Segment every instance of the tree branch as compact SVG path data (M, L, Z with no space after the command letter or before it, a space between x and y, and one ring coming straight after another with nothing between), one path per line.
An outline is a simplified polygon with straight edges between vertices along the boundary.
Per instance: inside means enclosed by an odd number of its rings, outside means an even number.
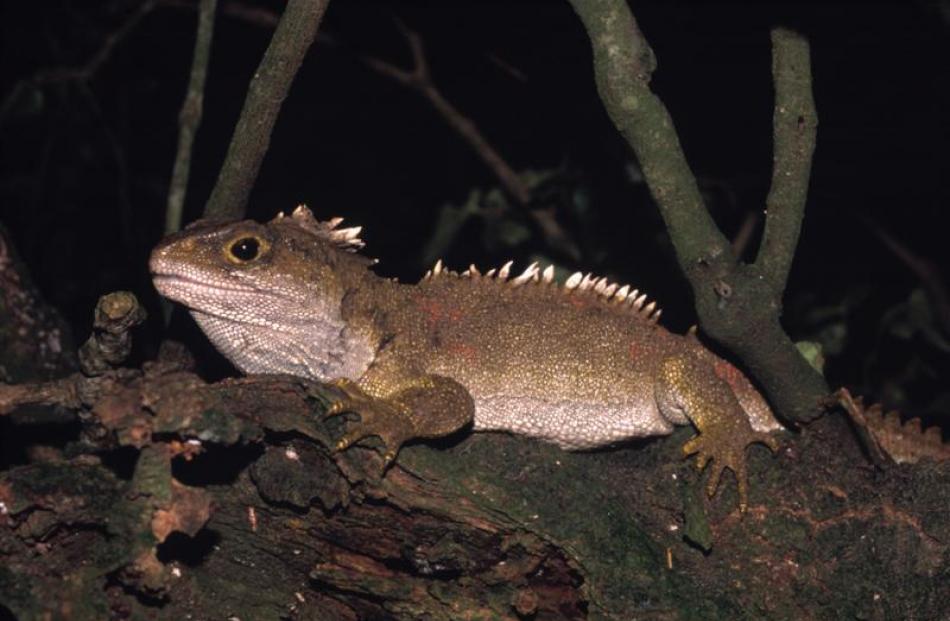
M682 269L689 274L697 262L713 257L732 257L728 240L720 232L706 209L694 176L687 162L670 116L662 102L648 87L656 63L654 55L624 0L569 0L583 23L592 42L596 80L599 94L611 119L632 148L641 166L648 185L664 219Z
M845 394L850 413L888 455L903 442L911 464L923 454L935 459L891 469L886 458L871 477L862 452L843 417L825 417L804 434L784 437L787 449L775 458L761 448L750 451L753 503L745 517L738 514L733 484L707 499L700 472L678 450L689 431L642 445L595 452L563 452L553 445L507 434L473 433L435 447L421 443L404 447L388 470L371 440L343 451L334 449L346 423L326 413L341 394L333 387L286 376L254 376L209 384L193 373L190 358L174 347L164 347L157 360L140 369L116 368L34 384L0 385L0 442L21 453L0 466L0 610L17 619L61 618L65 609L73 619L156 618L432 619L449 621L465 611L473 618L526 619L674 619L683 610L698 618L738 618L752 601L761 618L855 616L855 601L875 603L858 611L863 618L938 618L948 597L946 541L950 540L950 523L944 510L950 484L946 445L912 421L905 425ZM113 293L97 308L95 326L117 337L134 324L135 300ZM60 450L31 428L39 420L76 439ZM9 322L24 306L0 304L0 329ZM108 356L109 367L122 357L122 345ZM829 540L846 555L827 554ZM907 567L919 568L914 581L907 581Z
M773 76L775 95L773 124L774 134L774 165L770 190L766 203L765 229L755 264L776 291L783 291L795 252L806 202L813 152L815 147L818 119L812 94L809 47L808 42L798 34L782 28L772 30Z
M593 50L595 74L599 92L610 117L635 152L670 235L680 265L691 284L702 331L734 352L761 384L774 408L785 418L802 422L816 418L828 388L821 374L811 367L779 324L782 290L766 279L759 265L741 264L706 209L668 113L661 101L649 90L649 81L656 61L625 0L569 0L589 33ZM807 186L807 169L810 159L806 131L799 140L791 139L792 145L799 147L795 158L786 157L788 130L784 115L779 122L783 132L777 140L776 164L782 181L776 191L782 200L776 208L771 235L793 251L799 220L788 213ZM786 104L802 83L792 89L787 82L807 65L807 47L794 42L793 38L780 34L777 66L783 79L776 100ZM786 45L795 50L795 71L786 68ZM782 269L781 261L774 269L783 284L790 256ZM794 222L795 233L778 230ZM787 107L797 117L805 108ZM786 175L802 174L804 168L805 178L786 179Z
M408 87L420 94L430 103L455 132L465 140L478 156L491 170L507 193L523 206L530 201L530 191L518 175L480 131L475 123L446 99L432 81L421 37L414 31L397 21L400 29L406 39L412 53L413 65L412 70L404 70L378 58L363 56L365 64L379 73Z
M198 15L198 22L193 59L188 88L179 116L179 138L168 195L166 214L165 233L169 234L180 230L191 165L192 149L196 133L201 122L205 84L210 57L217 0L201 0Z
M205 217L229 219L242 217L245 212L247 202L269 144L272 131L281 106L300 65L315 36L329 0L288 0L286 8L258 68L250 82L247 96L224 163L204 212Z
M326 418L326 406L340 396L332 388L288 377L256 376L210 384L162 359L140 371L110 371L98 378L74 377L35 387L33 394L0 385L0 409L57 403L72 412L84 439L67 453L0 470L0 601L17 619L58 618L65 609L76 619L141 618L252 619L458 619L462 610L472 619L680 619L679 610L706 619L744 618L751 604L759 618L854 617L857 600L878 605L858 610L862 618L939 618L948 596L946 545L950 529L945 509L950 470L932 463L868 474L860 449L840 416L823 419L810 433L788 438L788 450L775 459L759 448L752 452L753 505L743 518L736 509L734 490L706 500L695 467L676 458L683 435L638 447L591 453L564 452L551 445L505 434L472 434L447 447L407 446L383 476L381 455L365 445L334 452L341 421ZM829 542L847 554L828 554ZM919 568L911 582L907 568Z
M120 291L104 295L99 298L94 315L93 332L78 352L81 372L85 375L91 377L104 374L108 371L121 365L131 353L132 343L131 329L146 320L146 312L132 292Z
M411 89L422 95L445 121L472 149L494 175L506 193L520 206L526 209L527 213L539 228L546 242L551 246L576 259L580 258L580 250L571 237L560 225L550 210L530 206L532 198L530 188L481 132L476 123L457 108L445 97L432 80L421 37L397 19L397 25L405 37L410 48L414 65L408 71L376 57L362 56L363 62L378 73Z

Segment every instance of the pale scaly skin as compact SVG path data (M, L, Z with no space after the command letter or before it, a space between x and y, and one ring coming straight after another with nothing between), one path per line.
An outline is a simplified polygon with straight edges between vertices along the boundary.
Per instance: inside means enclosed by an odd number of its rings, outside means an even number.
M540 438L570 449L594 448L634 438L670 434L676 425L693 423L699 434L683 446L684 454L697 454L697 466L715 465L706 489L712 495L725 468L736 472L741 510L747 508L746 446L757 441L777 450L777 443L770 433L781 429L762 397L738 370L703 347L694 337L671 334L656 323L659 312L641 296L600 279L574 275L563 286L552 282L552 269L541 272L535 266L510 279L507 267L483 275L473 268L460 275L441 268L441 263L417 285L403 285L376 276L367 268L372 262L352 252L362 245L355 229L338 229L339 220L318 223L304 206L265 225L249 221L225 224L201 223L166 239L153 252L150 265L160 293L187 306L215 345L245 373L288 373L335 384L345 395L327 414L354 412L361 416L337 444L340 450L368 436L379 436L388 463L408 439L442 437L473 423L475 430L504 430Z

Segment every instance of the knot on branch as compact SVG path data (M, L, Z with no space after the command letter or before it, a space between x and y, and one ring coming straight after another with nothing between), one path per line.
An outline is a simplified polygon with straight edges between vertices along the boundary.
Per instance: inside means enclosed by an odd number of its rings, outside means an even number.
M731 286L723 280L719 280L713 285L713 290L720 299L720 304L726 303L724 302L733 295L733 290Z

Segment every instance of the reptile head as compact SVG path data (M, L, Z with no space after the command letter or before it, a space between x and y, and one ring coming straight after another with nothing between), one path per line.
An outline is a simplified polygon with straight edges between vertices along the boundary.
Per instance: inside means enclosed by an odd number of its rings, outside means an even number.
M151 253L150 267L155 287L162 295L186 306L216 347L240 369L249 373L288 373L321 379L331 372L329 358L339 349L343 323L341 316L341 303L356 270L364 272L369 260L351 253L362 246L358 228L339 229L340 218L319 223L305 206L300 206L288 218L281 214L266 225L252 221L230 222L200 221L162 241Z

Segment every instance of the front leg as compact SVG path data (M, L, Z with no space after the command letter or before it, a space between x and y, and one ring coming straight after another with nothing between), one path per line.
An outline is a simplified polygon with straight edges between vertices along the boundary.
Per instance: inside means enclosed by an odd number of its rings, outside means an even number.
M699 434L684 444L683 455L697 454L697 466L701 471L709 463L713 463L707 484L707 494L713 497L725 468L732 470L737 478L740 511L745 513L748 503L748 487L745 450L750 443L763 443L774 452L778 450L777 440L767 433L755 431L728 383L719 377L707 362L689 354L671 356L662 363L656 387L656 399L661 411L685 415L696 428Z
M393 461L402 445L412 439L436 438L448 435L471 423L474 418L474 400L466 388L451 378L431 374L406 378L384 393L376 384L370 383L369 388L375 395L352 380L342 379L331 382L346 395L330 407L326 416L333 416L352 411L360 416L360 421L350 424L348 430L337 443L336 450L343 450L362 439L373 436L379 437L384 444L383 455L386 465Z

